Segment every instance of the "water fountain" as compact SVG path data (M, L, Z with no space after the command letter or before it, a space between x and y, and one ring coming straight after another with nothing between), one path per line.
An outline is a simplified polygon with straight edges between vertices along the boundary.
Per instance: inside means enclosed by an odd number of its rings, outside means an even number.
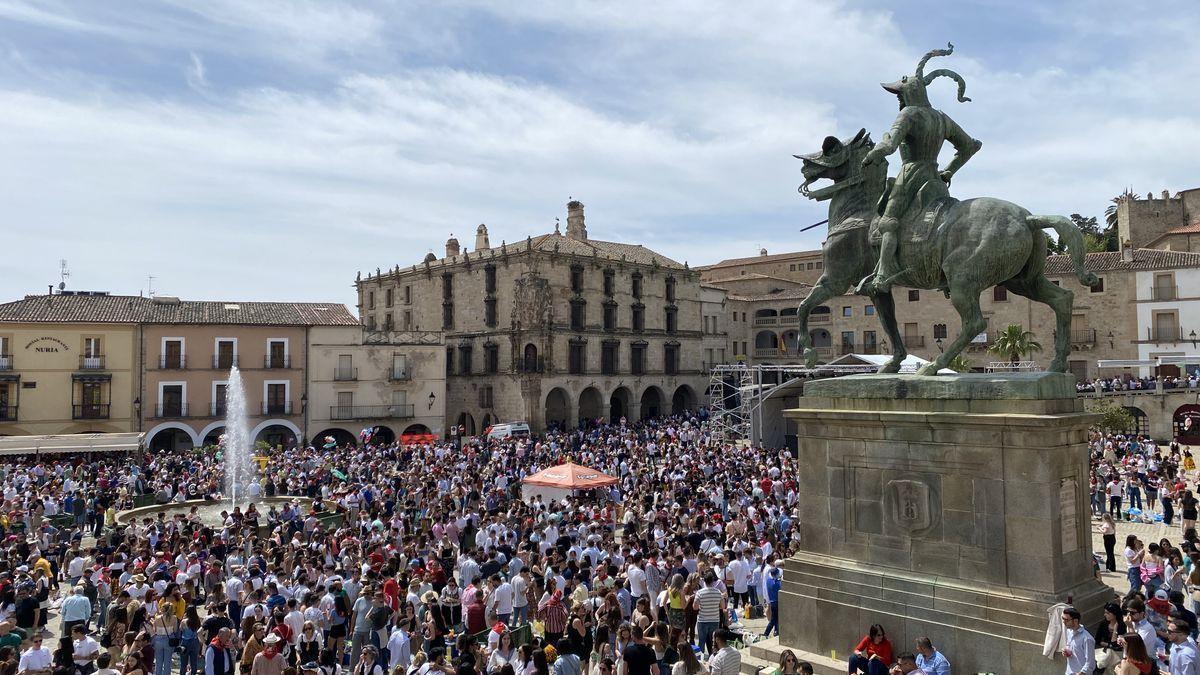
M253 457L253 440L250 435L245 391L239 369L236 365L231 368L226 388L226 428L223 460L225 465L225 488L230 500L230 507L243 506L249 502L249 485L255 479L257 472Z

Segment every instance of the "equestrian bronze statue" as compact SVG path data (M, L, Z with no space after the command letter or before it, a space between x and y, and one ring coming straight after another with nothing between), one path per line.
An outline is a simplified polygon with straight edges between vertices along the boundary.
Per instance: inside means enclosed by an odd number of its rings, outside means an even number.
M892 357L879 372L898 372L907 353L897 322L891 285L945 292L962 320L961 331L933 361L918 370L919 375L934 375L949 364L986 325L979 304L980 293L996 285L1049 306L1056 316L1055 353L1049 370L1066 373L1070 346L1073 293L1050 282L1043 274L1049 241L1045 229L1054 229L1070 254L1076 277L1087 287L1099 282L1084 266L1085 243L1082 232L1065 216L1035 215L1015 204L995 198L953 199L948 190L950 178L982 145L963 132L947 115L929 106L924 87L941 74L958 81L960 100L964 100L965 81L952 71L939 70L924 76L923 67L930 57L948 55L952 49L932 51L922 59L915 75L883 87L900 97L901 114L878 147L864 128L851 139L826 138L819 152L796 156L803 161L801 193L817 201L829 201L828 235L823 247L824 273L799 308L799 341L809 368L818 360L807 326L811 310L851 289L871 299L893 349ZM945 170L936 169L937 151L948 140L958 152ZM902 161L899 178L889 180L886 157L899 148ZM825 178L833 183L817 189L811 185Z

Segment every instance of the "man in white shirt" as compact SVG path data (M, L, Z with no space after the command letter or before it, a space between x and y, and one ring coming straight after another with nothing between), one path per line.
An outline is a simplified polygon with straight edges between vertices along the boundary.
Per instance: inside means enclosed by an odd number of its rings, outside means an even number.
M399 665L402 669L402 672L407 672L411 662L411 643L408 635L401 626L397 625L393 630L387 642L387 648L389 656L388 671L393 672Z
M1126 624L1128 629L1137 633L1142 640L1146 649L1147 654L1154 658L1161 650L1160 639L1155 628L1148 619L1144 602L1135 598L1126 605ZM1160 668L1165 668L1165 663L1159 662Z
M1170 619L1167 624L1167 638L1170 643L1169 668L1170 675L1200 675L1200 656L1198 656L1197 644L1190 636L1190 626L1186 620L1180 619Z
M713 637L715 651L708 663L708 672L712 675L736 675L740 672L741 660L740 653L728 643L737 638L736 634L728 630L718 630Z
M527 568L522 568L520 572L511 582L513 594L513 617L512 615L513 625L520 625L528 620L528 600L527 593L529 581L529 572Z
M50 675L52 661L52 654L49 648L43 646L43 637L35 634L32 638L32 646L21 655L18 668L18 675Z
M95 662L100 653L100 646L98 641L88 636L82 625L77 625L72 628L71 635L73 643L73 658L78 675L91 675L96 669Z
M1081 626L1081 616L1077 609L1068 606L1062 613L1062 619L1066 635L1066 644L1062 651L1067 663L1064 671L1066 675L1090 675L1095 669L1095 641L1091 634Z
M626 574L629 583L630 593L633 599L635 605L640 598L647 595L646 574L642 567L642 559L640 554L636 554L627 569Z
M499 621L508 625L512 616L514 604L514 590L512 584L501 579L498 573L491 577L492 592L490 599L491 609Z

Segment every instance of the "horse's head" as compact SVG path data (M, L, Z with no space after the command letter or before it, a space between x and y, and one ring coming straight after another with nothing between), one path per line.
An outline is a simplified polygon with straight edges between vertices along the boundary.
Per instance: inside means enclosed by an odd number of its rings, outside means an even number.
M864 170L861 165L866 153L875 145L864 127L851 140L843 141L833 136L826 137L819 152L803 155L793 155L803 161L802 174L806 181L798 189L804 196L817 201L823 201L830 198L839 191L862 182L864 178ZM823 179L833 180L833 184L817 189L810 189L810 184ZM884 175L886 175L886 162L880 162Z

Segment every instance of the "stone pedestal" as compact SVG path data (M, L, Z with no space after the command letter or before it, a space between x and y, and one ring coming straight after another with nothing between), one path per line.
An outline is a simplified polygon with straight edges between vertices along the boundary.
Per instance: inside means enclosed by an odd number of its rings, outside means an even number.
M897 651L911 651L916 637L927 636L950 657L956 673L1062 673L1063 659L1050 660L1041 655L1048 608L1056 602L1072 602L1083 613L1085 626L1094 626L1111 591L1093 576L1086 431L1098 416L1084 412L1071 375L1051 373L952 376L878 375L842 377L808 383L798 408L785 413L797 423L799 437L801 553L786 561L780 602L781 644L808 652L845 658L873 622L884 625Z

